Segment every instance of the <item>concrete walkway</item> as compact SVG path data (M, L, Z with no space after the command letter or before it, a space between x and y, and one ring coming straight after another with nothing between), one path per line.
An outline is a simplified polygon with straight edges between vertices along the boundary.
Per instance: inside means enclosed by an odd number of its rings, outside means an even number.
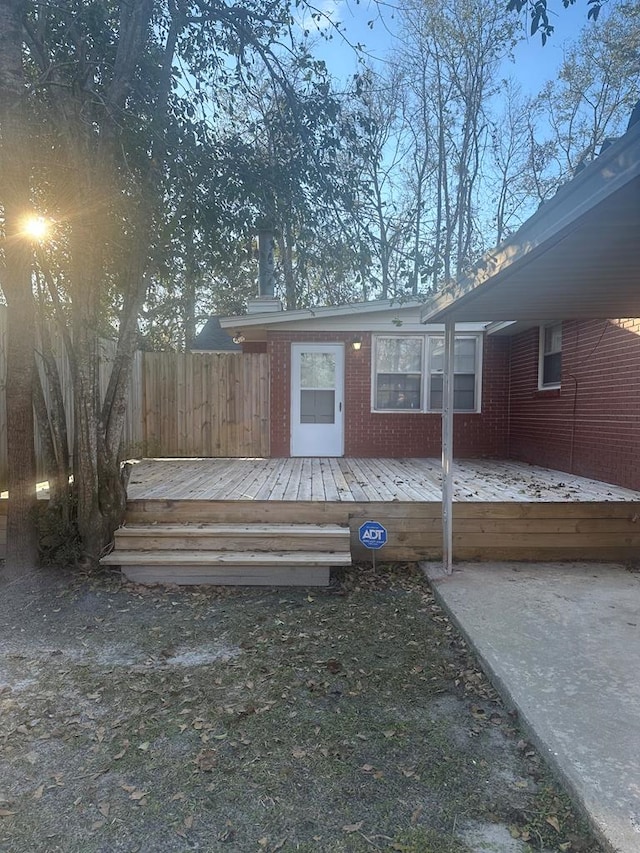
M615 564L472 564L459 564L452 575L445 578L439 565L424 564L438 598L467 638L509 706L515 706L535 743L587 814L597 835L611 850L632 853L640 852L640 575Z

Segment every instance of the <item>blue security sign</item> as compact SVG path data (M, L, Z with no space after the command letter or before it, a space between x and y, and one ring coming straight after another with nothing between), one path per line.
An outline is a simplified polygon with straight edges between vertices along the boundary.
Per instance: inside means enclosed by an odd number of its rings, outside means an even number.
M367 521L360 526L359 531L359 540L361 544L368 548L377 550L385 545L387 541L387 530L383 525L375 521Z

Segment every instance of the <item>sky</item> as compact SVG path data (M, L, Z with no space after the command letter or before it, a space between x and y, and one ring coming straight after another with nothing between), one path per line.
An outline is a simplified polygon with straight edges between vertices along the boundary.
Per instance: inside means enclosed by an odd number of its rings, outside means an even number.
M516 48L513 62L505 61L502 71L505 77L514 77L520 84L524 93L534 95L539 91L545 82L555 76L563 56L563 45L576 39L582 27L588 26L586 0L580 0L574 5L564 9L560 0L550 0L549 6L550 20L556 29L543 48L539 34L526 37ZM352 0L325 0L318 7L330 15L333 21L341 21L347 41L353 44L360 43L366 46L366 54L376 63L393 61L393 41L398 18L393 14L393 3L375 3L367 0L357 3ZM331 74L338 79L345 79L357 72L357 62L354 52L346 41L335 34L332 40L328 43L319 38L314 52L325 61ZM372 29L367 23L374 20Z

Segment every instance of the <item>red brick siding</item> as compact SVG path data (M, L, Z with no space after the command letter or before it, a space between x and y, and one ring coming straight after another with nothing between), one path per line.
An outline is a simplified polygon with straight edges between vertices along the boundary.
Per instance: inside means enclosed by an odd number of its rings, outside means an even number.
M512 341L510 393L510 427L509 454L513 458L633 488L640 489L640 320L563 322L562 380L560 392L538 392L538 328L517 335Z
M246 341L242 343L242 352L245 353L258 353L258 354L267 352L267 345L266 341Z
M355 353L349 345L354 333L297 333L271 332L268 344L271 367L271 452L273 456L288 456L290 452L290 390L291 342L345 342L345 456L350 457L416 457L437 456L441 455L441 418L440 414L400 413L371 413L371 336L365 333L361 350ZM491 338L485 341L482 410L480 414L456 414L454 426L454 453L460 457L486 456L505 457L507 450L508 398L508 363L509 343L506 339Z

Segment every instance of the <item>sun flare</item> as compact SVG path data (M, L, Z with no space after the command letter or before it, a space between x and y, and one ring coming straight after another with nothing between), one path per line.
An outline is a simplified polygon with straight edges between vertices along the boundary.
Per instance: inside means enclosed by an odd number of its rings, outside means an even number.
M43 216L32 214L24 218L21 229L23 234L30 239L37 241L43 241L49 236L51 229L51 222Z

